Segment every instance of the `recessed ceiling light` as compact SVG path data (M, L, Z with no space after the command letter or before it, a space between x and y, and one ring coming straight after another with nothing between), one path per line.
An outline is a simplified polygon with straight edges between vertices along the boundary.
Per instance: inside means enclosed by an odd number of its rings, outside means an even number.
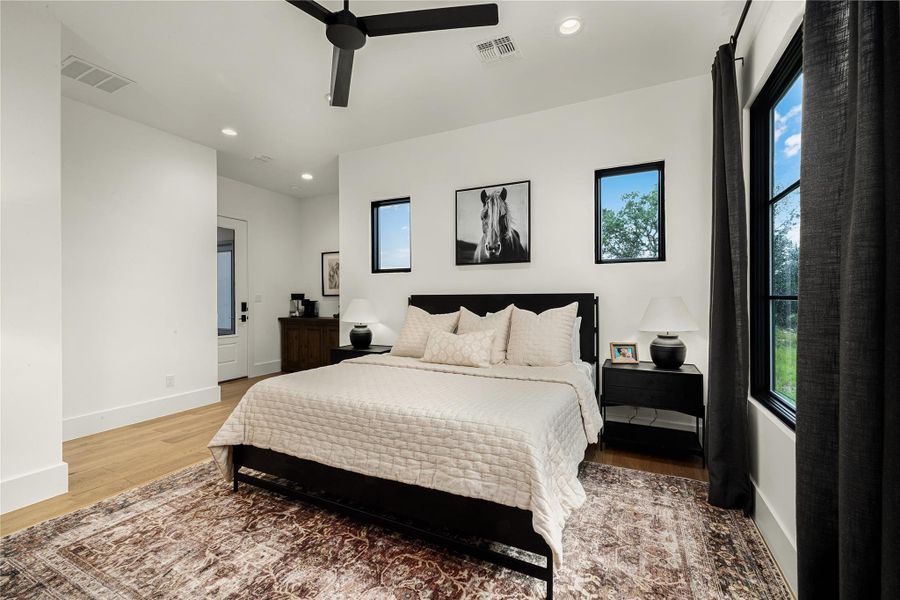
M581 30L581 21L576 17L570 17L563 20L559 25L558 30L561 35L566 36L574 35Z
M236 136L238 135L237 131L232 128L228 127L221 129L221 133L227 136L232 137Z
M311 180L313 179L313 175L309 173L304 173L300 175L303 180Z

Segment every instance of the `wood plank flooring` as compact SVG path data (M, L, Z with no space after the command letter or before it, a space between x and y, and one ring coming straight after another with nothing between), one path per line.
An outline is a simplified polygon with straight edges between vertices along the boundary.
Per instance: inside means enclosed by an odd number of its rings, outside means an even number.
M210 458L207 444L249 387L266 377L225 382L221 386L221 402L214 404L69 441L63 444L63 459L69 464L69 489L67 493L0 516L0 535L5 535L46 520L90 505L98 501L159 478L185 467ZM698 457L681 459L663 458L624 450L592 446L587 453L588 460L629 468L704 480L708 477Z

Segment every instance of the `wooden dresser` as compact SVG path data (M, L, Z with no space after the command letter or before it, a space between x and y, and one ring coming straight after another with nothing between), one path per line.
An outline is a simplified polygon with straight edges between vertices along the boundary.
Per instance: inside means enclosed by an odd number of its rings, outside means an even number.
M315 368L330 364L330 353L331 349L338 346L339 326L339 319L329 318L279 317L281 337L281 371L286 372L291 372Z

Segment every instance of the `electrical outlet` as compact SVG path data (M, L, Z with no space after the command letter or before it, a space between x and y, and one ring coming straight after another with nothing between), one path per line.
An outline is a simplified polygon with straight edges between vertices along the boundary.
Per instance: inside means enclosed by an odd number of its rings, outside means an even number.
M175 375L170 374L165 376L166 387L169 388L175 387Z

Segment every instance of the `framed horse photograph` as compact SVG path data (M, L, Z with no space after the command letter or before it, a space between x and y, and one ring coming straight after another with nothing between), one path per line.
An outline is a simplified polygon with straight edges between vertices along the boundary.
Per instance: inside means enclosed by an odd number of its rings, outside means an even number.
M467 265L530 262L530 180L456 190L456 265Z

